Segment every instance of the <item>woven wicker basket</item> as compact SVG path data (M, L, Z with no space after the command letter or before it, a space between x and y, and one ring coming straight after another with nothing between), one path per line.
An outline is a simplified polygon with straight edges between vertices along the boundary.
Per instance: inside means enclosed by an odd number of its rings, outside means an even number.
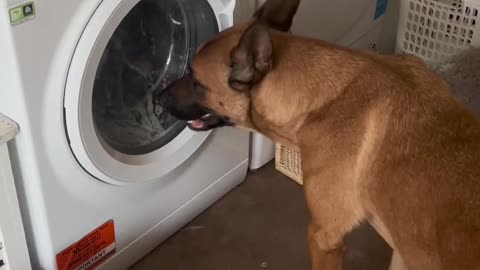
M302 185L303 183L303 176L301 166L301 158L300 153L296 150L288 148L278 143L275 146L275 166L277 170L289 177L298 183Z

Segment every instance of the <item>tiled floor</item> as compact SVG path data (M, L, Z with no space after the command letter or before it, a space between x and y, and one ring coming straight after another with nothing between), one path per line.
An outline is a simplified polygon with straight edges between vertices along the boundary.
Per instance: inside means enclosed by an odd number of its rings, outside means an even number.
M136 264L131 270L155 270L159 269L178 270L248 270L252 269L295 270L309 270L309 264L306 246L306 226L308 219L308 213L305 205L301 186L276 171L272 163L264 168L250 174L245 182L224 197L180 231ZM347 254L343 269L354 270L387 270L392 251L388 247L369 226L362 226L347 237Z

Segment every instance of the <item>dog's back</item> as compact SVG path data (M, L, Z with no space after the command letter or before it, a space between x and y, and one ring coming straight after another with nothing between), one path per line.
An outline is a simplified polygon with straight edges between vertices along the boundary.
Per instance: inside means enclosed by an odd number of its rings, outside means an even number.
M391 90L389 100L391 107L385 137L372 167L373 181L365 180L370 183L367 191L375 209L371 209L389 230L393 241L412 269L480 269L480 125L478 119L452 96L445 82L423 66L409 59L401 60L397 58L393 62L391 72L399 74L400 78L407 86Z
M399 250L410 269L480 269L480 121L453 97L447 84L414 56L383 56L366 53L355 53L356 61L363 58L364 64L356 76L328 106L323 106L308 117L298 138L305 166L306 181L307 190L318 190L318 185L324 185L325 171L338 166L344 168L336 171L333 184L340 187L337 200L342 200L341 196L351 196L350 207L359 220L367 218L393 247Z
M305 115L294 142L301 149L307 197L312 208L322 212L322 216L338 216L338 209L317 204L320 186L328 186L332 193L337 192L338 197L331 200L342 201L346 195L351 198L349 224L368 218L390 243L399 250L412 269L480 269L480 122L464 105L454 98L446 82L414 56L387 56L358 52L329 45L323 42L279 34L283 43L279 49L286 48L281 59L290 63L289 68L295 70L297 64L310 67L302 71L309 81L303 82L304 89L296 89L297 93L290 94L303 106L291 105ZM271 95L286 83L277 76L264 78L269 86L256 95ZM311 44L302 49L310 53L291 56L297 44ZM325 91L326 84L331 92L335 87L339 91L326 99ZM333 181L325 180L327 174L335 177ZM291 62L284 57L296 57ZM312 72L312 80L307 77Z

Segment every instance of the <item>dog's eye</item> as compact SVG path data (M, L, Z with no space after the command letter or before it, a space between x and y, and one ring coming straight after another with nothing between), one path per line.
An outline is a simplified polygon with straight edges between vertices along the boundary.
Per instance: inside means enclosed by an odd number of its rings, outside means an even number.
M193 80L193 88L196 89L198 88L199 84L196 80Z
M207 88L202 85L201 83L194 79L193 80L192 84L193 90L193 92L197 94L203 94L206 90Z

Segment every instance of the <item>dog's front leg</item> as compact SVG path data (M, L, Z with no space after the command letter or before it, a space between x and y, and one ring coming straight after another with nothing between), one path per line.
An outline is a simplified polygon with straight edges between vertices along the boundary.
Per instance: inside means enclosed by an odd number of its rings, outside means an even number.
M335 233L329 233L313 223L311 223L308 228L308 242L312 266L312 270L341 270L342 264L342 260L344 253L343 236L335 235Z
M304 186L307 205L310 211L311 217L311 222L308 229L309 246L313 270L341 270L342 261L344 252L344 245L343 240L345 235L349 233L364 217L363 210L348 177L343 176L346 170L344 166L337 162L335 166L331 166L317 174L312 174L304 170Z

